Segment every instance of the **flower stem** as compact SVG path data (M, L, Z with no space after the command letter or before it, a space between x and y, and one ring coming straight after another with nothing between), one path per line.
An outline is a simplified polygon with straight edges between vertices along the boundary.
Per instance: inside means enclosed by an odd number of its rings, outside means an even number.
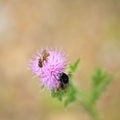
M101 118L98 112L95 108L91 107L93 108L90 108L88 112L91 117L92 120L101 120Z
M93 104L90 99L90 96L84 91L85 92L78 90L77 91L78 95L77 93L76 96L77 100L83 108L88 114L91 118L91 120L102 120L96 108L96 104Z
M71 82L71 86L75 91L76 89L76 95L75 93L76 97L76 100L88 114L91 118L91 120L102 120L96 108L96 104L95 103L91 101L91 95L89 94L85 91L81 89L78 89L73 82Z

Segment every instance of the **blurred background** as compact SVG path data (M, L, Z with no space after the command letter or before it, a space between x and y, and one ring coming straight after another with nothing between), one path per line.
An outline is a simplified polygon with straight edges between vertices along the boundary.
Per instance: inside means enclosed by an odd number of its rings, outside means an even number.
M91 90L91 84L90 79L92 71L97 67L100 66L106 69L110 73L120 75L120 0L97 0L99 1L91 0L0 0L0 120L68 120L91 120L88 116L80 107L76 105L72 105L65 109L61 103L55 99L52 99L49 94L50 93L42 92L41 91L38 78L33 78L32 72L27 70L29 59L31 58L32 54L36 52L36 50L49 46L54 48L63 49L69 56L69 60L71 64L74 61L79 57L81 58L81 61L79 69L75 75L75 79L78 86L86 90ZM98 102L98 108L104 120L120 120L120 76L112 82L107 90L101 97Z

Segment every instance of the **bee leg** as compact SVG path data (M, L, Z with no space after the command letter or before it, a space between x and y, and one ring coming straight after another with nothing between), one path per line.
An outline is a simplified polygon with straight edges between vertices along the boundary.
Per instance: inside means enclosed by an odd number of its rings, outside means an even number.
M55 76L54 74L55 79L59 81L60 81L59 78L59 76Z

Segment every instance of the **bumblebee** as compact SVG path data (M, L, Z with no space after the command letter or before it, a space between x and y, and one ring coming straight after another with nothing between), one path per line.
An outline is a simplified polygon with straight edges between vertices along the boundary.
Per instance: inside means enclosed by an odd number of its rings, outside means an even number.
M60 74L58 80L59 82L56 86L57 90L64 90L68 88L69 84L69 78L67 74L63 72L61 73Z
M46 50L43 50L43 51L38 63L38 65L41 69L43 66L43 62L46 61L47 61L47 60L50 55Z

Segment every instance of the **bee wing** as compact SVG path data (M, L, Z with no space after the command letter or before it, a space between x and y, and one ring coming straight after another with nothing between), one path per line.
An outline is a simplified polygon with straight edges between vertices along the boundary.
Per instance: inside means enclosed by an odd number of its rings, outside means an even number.
M43 60L47 60L45 59L50 55L45 49L43 52Z

